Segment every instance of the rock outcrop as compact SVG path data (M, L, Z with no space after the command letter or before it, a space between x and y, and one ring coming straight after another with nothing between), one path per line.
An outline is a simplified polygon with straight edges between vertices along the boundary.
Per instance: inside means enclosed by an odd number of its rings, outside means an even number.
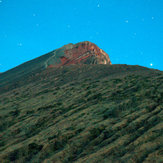
M106 53L96 45L95 44L88 41L84 41L86 42L82 42L72 45L74 44L69 44L62 47L63 48L58 49L54 52L55 58L48 60L51 62L47 62L47 66L48 68L53 67L57 67L66 65L77 64L111 64L110 58L109 57L107 53ZM53 63L52 61L53 59Z

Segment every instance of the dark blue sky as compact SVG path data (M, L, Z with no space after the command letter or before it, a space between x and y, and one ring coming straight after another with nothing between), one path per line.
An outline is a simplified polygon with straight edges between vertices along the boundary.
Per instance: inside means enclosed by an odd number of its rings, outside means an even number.
M0 72L3 72L16 66L22 63L37 57L62 46L69 43L75 43L88 40L96 44L106 52L108 53L113 64L125 64L138 65L163 70L163 0L0 0Z

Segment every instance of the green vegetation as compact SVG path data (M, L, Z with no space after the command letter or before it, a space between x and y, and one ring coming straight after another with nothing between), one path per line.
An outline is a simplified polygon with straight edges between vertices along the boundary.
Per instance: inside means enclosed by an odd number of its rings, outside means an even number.
M40 162L61 162L65 163L70 162L132 162L162 162L162 144L161 140L163 133L162 112L163 104L163 73L159 71L136 66L118 65L71 65L73 66L62 67L57 69L53 68L43 71L23 76L19 78L13 83L7 84L0 88L0 162L31 162L35 163Z

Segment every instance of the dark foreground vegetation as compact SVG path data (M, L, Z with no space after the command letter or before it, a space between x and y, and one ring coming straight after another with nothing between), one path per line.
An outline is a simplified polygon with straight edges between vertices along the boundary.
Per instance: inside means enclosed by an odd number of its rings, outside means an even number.
M163 125L162 121L163 113L163 72L149 69L137 66L117 65L74 65L66 67L48 69L42 72L36 72L22 77L6 85L0 85L0 162L8 163L13 162L31 162L35 163L40 162L76 162L80 163L85 162L106 162L121 163L158 162L163 162L162 158L163 154L162 145Z

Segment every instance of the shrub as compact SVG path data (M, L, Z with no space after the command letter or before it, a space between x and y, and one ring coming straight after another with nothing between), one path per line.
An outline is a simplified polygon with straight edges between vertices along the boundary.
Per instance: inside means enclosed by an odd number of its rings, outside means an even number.
M37 154L43 147L43 145L39 145L35 143L30 143L28 146L28 153L31 155Z
M113 118L118 116L117 108L113 107L111 108L110 108L104 112L103 117L105 119L110 118L108 117Z

